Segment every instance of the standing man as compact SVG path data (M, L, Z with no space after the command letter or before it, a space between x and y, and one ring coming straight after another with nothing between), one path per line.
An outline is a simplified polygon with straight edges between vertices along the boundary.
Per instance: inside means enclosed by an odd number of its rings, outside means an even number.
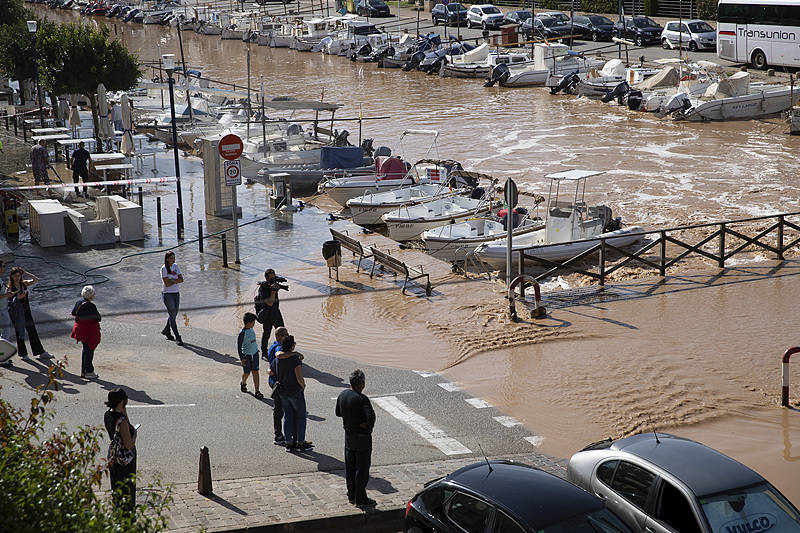
M71 156L71 164L73 172L73 182L76 184L80 183L80 178L83 178L84 182L88 182L88 161L90 158L90 153L85 148L85 143L81 141L77 150L74 151ZM88 198L88 187L84 186L83 189L83 193L84 197ZM79 188L75 186L75 192L76 196L79 196Z
M272 329L285 326L279 307L279 303L278 292L282 286L279 284L286 281L286 279L277 277L273 269L267 269L265 272L265 281L258 283L258 289L254 304L258 322L263 325L263 331L261 339L261 350L262 354L268 352L268 344Z
M281 446L285 446L285 439L283 434L282 423L284 412L282 405L280 394L280 390L276 388L277 380L277 370L276 366L277 356L277 352L281 352L281 343L288 335L288 330L283 326L276 328L275 335L276 339L269 348L264 357L265 357L269 365L268 376L268 383L273 392L270 397L274 400L273 413L274 439L273 444Z
M120 105L115 101L111 102L110 116L114 130L117 131L123 131L123 126L122 113Z
M47 172L49 164L49 156L45 141L40 139L39 143L34 145L31 151L30 156L35 184L38 185L40 181L49 186L50 181Z
M345 432L345 458L347 491L348 501L359 507L366 507L375 505L376 501L367 497L366 486L369 479L369 470L371 463L372 441L371 434L376 421L375 413L367 396L362 393L365 387L365 376L362 370L358 369L351 373L349 378L351 389L342 391L338 397L335 411L336 415L343 418L343 424Z

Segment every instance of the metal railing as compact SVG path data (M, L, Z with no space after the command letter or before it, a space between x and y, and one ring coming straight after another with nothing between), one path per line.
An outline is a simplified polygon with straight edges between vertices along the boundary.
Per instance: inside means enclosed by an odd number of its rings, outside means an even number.
M524 273L527 266L534 263L548 268L534 277L538 281L548 278L558 271L565 271L582 274L598 281L600 285L604 285L607 277L624 266L635 262L658 270L660 276L664 277L668 268L672 267L685 258L694 254L716 262L719 268L725 268L725 262L735 255L754 248L775 254L776 259L783 260L785 252L800 245L800 221L792 222L786 219L790 217L800 217L800 211L766 216L682 226L665 229L657 229L624 234L629 237L635 236L646 242L633 253L609 243L619 238L619 234L598 240L596 245L565 261L559 262L536 257L531 250L547 248L563 244L549 244L516 251L518 255L518 267L520 276ZM769 225L754 236L749 236L731 226L760 221L772 221ZM714 231L694 243L679 239L674 235L685 231L706 229ZM596 271L578 265L590 258L598 254ZM657 258L645 257L645 253L658 247ZM670 258L667 251L668 245L679 250ZM610 251L618 256L614 259L609 258ZM710 242L715 251L706 248ZM646 240L650 236L656 236L651 240ZM768 237L773 237L773 241L767 241Z

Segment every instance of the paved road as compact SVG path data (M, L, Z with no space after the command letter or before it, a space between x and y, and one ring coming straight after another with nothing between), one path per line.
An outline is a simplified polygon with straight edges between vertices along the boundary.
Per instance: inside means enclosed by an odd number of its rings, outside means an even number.
M74 353L62 390L58 395L56 422L72 427L84 424L100 425L107 391L122 384L130 395L129 414L133 423L142 423L139 439L139 471L149 475L160 470L168 481L189 482L196 480L200 446L209 446L214 479L238 478L342 468L342 423L334 414L335 397L346 385L347 374L358 365L352 361L308 352L304 368L308 381L306 396L309 409L308 438L317 444L313 452L295 456L272 444L272 400L260 400L239 391L240 370L233 337L194 329L183 349L149 329L147 334L137 334L141 329L130 323L115 321L103 324L104 341L95 359L100 380L88 383L77 376L78 349L52 337L46 346L55 353ZM481 446L487 455L500 456L534 451L535 435L514 420L464 392L438 375L358 364L367 373L367 394L372 397L378 419L375 431L374 465L384 465L481 455ZM45 374L44 361L15 359L13 367L0 369L3 398L23 407L30 399L30 388L40 384Z

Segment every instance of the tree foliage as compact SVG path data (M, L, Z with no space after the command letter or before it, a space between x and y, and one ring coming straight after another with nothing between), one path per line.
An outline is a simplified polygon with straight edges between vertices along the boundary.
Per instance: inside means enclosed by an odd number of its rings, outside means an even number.
M125 533L161 531L166 528L165 511L170 499L169 490L148 490L146 502L136 506L135 513L130 516L121 510L114 509L111 503L97 494L106 466L104 458L99 465L94 462L100 448L99 442L101 429L85 426L71 433L60 427L51 435L45 435L45 423L53 418L51 404L55 397L50 388L58 388L56 377L62 374L62 366L51 367L49 384L37 391L26 414L0 398L0 514L3 530L24 533L79 531L89 533Z
M0 0L0 24L12 24L32 18L32 13L25 8L22 0Z

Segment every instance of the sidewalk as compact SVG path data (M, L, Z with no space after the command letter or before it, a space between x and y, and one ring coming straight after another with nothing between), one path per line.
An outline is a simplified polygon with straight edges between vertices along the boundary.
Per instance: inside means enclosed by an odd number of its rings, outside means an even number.
M208 498L198 494L196 484L183 484L175 486L169 517L169 530L182 533L195 532L201 529L211 532L230 531L286 532L359 531L398 531L402 529L402 520L406 503L428 481L445 475L463 466L477 462L474 457L466 458L373 467L367 493L377 501L377 506L365 512L347 502L344 470L282 475L267 477L213 481L214 495ZM566 461L541 454L534 453L504 457L534 466L563 477L565 473Z

